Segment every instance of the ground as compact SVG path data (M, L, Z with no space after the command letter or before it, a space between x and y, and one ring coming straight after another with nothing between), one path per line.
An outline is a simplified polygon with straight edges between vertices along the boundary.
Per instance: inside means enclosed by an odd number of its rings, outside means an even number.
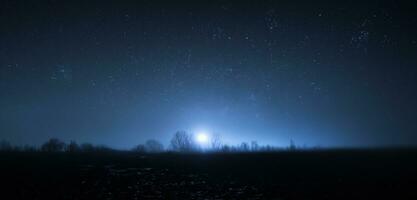
M2 199L240 199L387 199L417 199L417 150L347 150L264 153L226 154L193 154L183 155L166 153L149 155L124 152L79 154L63 153L0 153L0 178Z

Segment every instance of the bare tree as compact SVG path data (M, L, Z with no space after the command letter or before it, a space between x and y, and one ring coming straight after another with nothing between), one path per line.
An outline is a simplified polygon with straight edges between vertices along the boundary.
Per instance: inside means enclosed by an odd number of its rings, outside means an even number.
M145 145L144 144L140 144L136 146L132 149L132 151L142 153L146 152Z
M69 152L75 152L80 151L80 147L75 141L71 141L67 147L66 151L67 150Z
M224 152L230 152L231 150L230 146L228 145L224 145L221 147L221 151Z
M23 151L26 152L36 152L37 150L35 146L27 145L27 144L23 146Z
M184 131L177 131L171 140L170 143L172 150L180 152L189 152L195 150L195 144L194 144L192 135L191 135Z
M90 143L84 143L80 145L80 147L81 151L86 152L93 152L94 150L94 146Z
M291 139L290 142L289 150L293 151L296 150L296 146L294 141Z
M271 145L267 145L264 147L264 151L268 152L272 152L274 150L272 146Z
M44 143L41 148L42 151L51 152L58 152L63 151L66 145L66 144L58 139L54 138L51 138L51 139Z
M1 140L0 143L0 151L12 151L13 147L12 146L9 142L5 140Z
M211 147L213 151L220 151L222 146L221 136L218 134L216 133L212 135L211 140Z
M259 151L259 146L257 142L258 141L252 141L251 144L251 151L255 151L253 152Z
M245 142L242 142L240 146L239 150L243 152L248 152L249 150L249 144Z
M94 147L94 151L97 152L109 152L113 151L113 149L105 145L97 145Z
M145 144L145 151L151 153L158 153L163 151L163 145L159 142L156 140L147 140Z

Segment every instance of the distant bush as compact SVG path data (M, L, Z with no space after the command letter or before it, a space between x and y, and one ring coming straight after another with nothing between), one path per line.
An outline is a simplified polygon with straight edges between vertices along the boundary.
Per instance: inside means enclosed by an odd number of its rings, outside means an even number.
M80 145L80 150L83 152L93 152L94 150L94 145L90 143L84 143Z
M52 138L46 142L41 146L41 150L45 152L61 152L65 150L66 144L58 139L54 138Z
M140 144L136 146L132 149L133 152L144 153L146 152L145 147L145 145L144 144Z
M145 147L145 151L149 153L158 153L163 151L164 149L162 144L156 140L147 140L144 146Z
M257 142L256 141L252 141L251 144L251 151L255 152L258 151L259 151L259 146Z
M244 152L248 152L250 150L249 147L248 143L244 142L242 142L240 146L239 151Z
M231 151L231 149L229 145L223 145L221 149L221 152L225 152L226 153Z
M0 151L12 151L13 149L12 145L7 141L5 140L1 140L0 143Z
M81 149L79 145L74 141L71 141L68 145L66 151L69 152L79 152Z
M293 140L290 140L290 146L287 148L292 151L296 150L296 146Z
M110 152L115 151L115 150L105 145L96 145L98 146L94 146L94 152Z
M34 146L28 145L24 145L23 147L23 151L26 152L35 152L39 150Z
M80 145L79 146L77 151L85 153L102 152L110 152L115 151L115 150L105 145L94 145L91 143L83 143ZM74 144L75 149L77 149Z

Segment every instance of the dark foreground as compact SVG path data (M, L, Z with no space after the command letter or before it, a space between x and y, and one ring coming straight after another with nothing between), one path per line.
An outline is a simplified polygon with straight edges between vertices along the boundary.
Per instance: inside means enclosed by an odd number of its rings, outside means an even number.
M56 154L38 153L0 153L0 193L0 199L284 199L417 199L417 150L386 150L360 151L290 152L247 154L228 154L176 155L172 154L150 155L142 155L129 153L81 154L60 153Z

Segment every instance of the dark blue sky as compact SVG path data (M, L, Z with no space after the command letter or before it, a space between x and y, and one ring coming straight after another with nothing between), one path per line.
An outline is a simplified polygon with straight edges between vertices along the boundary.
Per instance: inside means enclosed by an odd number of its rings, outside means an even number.
M68 141L91 142L121 148L128 148L153 137L166 143L176 130L218 132L227 143L256 140L261 144L286 146L292 138L298 145L347 146L417 145L417 36L417 3L413 1L372 1L357 3L346 2L274 1L122 1L99 1L95 3L80 1L2 1L0 7L0 138L16 144L40 144L52 136Z

